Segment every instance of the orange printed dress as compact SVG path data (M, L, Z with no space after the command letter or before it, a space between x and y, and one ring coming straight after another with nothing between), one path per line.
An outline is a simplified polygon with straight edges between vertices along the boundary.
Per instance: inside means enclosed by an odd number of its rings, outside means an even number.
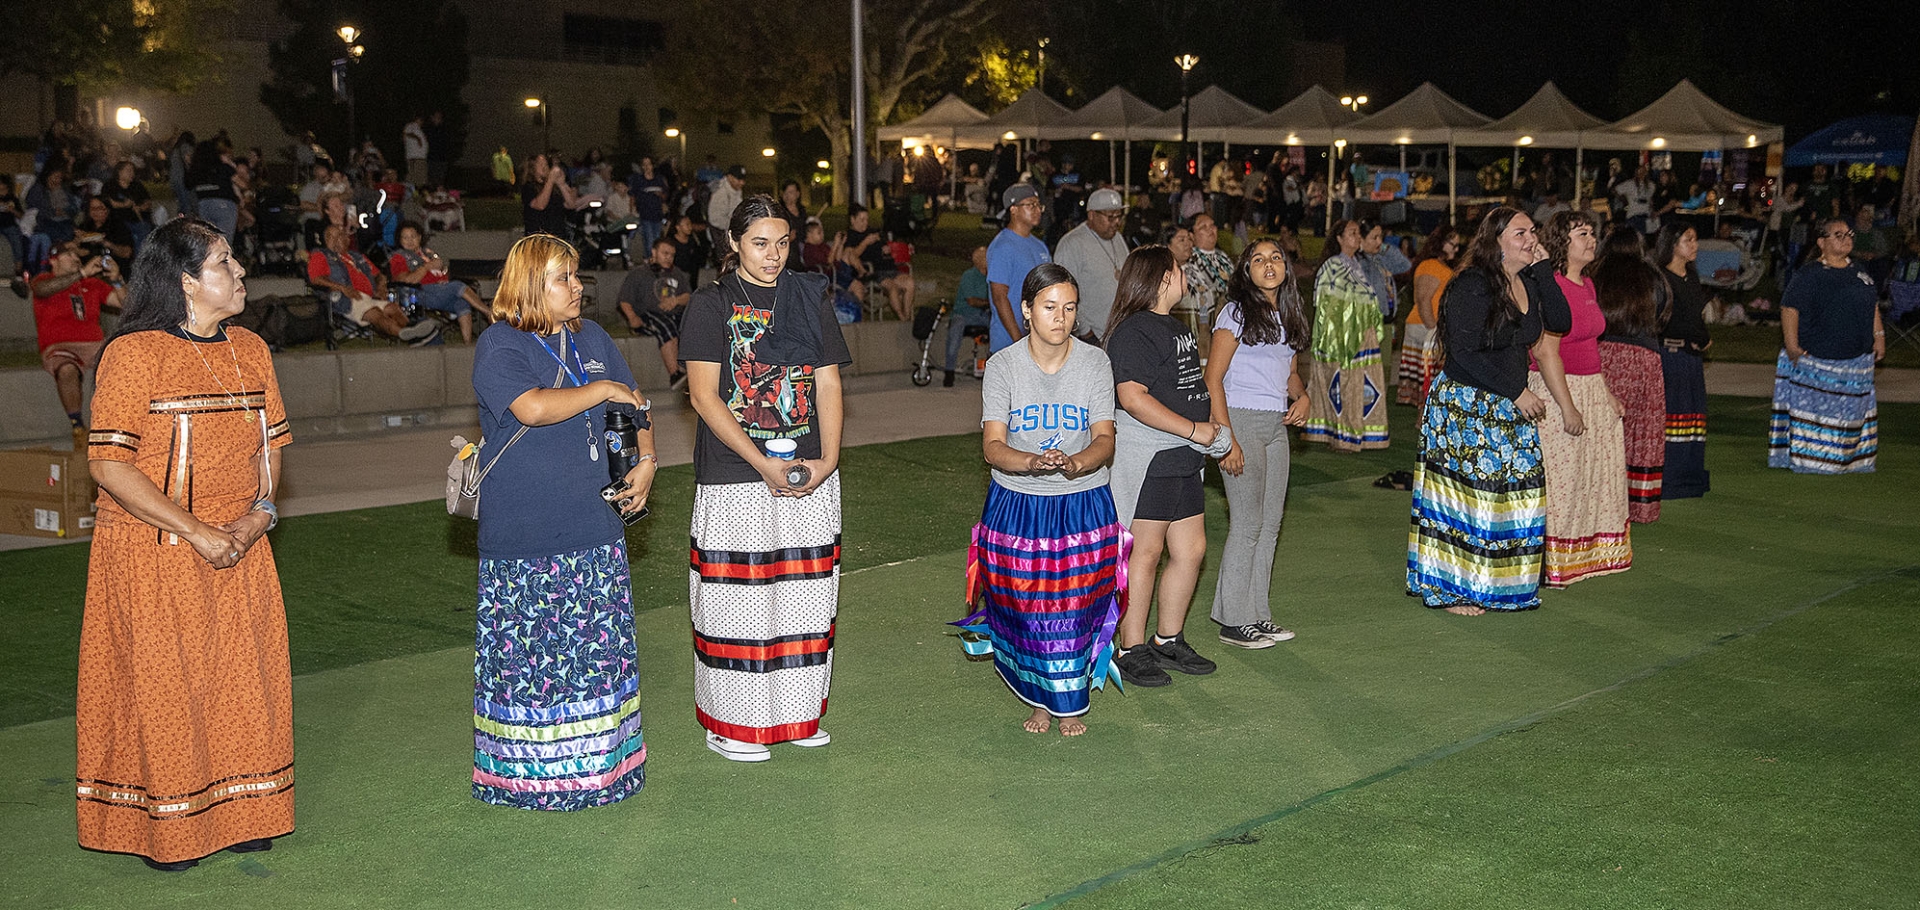
M199 858L244 841L288 834L293 825L293 766L289 654L282 594L271 548L262 537L232 569L213 569L188 542L136 519L102 489L92 545L80 651L77 709L77 807L79 844L85 848L141 855L163 863ZM256 334L229 327L226 341L197 342L164 331L139 332L116 339L105 349L97 377L88 458L131 463L170 498L215 527L237 519L263 494L259 459L263 445L282 446L292 441L268 349Z

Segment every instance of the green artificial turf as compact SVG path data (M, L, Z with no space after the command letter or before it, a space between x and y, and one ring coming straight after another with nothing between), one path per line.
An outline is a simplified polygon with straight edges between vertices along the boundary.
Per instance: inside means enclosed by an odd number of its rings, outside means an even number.
M160 877L130 860L72 847L72 721L60 718L0 729L0 874L11 873L8 902L40 907L247 906L286 908L534 906L754 907L1283 906L1370 907L1911 906L1916 883L1899 856L1920 854L1914 779L1915 632L1904 614L1920 593L1914 558L1917 406L1883 408L1881 473L1833 479L1763 469L1764 400L1713 399L1712 495L1669 505L1659 524L1635 528L1635 569L1548 595L1539 612L1468 619L1422 609L1402 594L1407 495L1370 488L1371 477L1408 461L1407 409L1396 409L1396 448L1357 456L1300 451L1276 573L1275 616L1302 636L1267 652L1233 651L1206 635L1211 571L1193 609L1194 642L1222 668L1159 690L1096 693L1085 738L1032 737L1017 728L1024 713L986 666L964 662L941 621L958 618L965 529L979 505L975 443L964 436L850 450L847 455L847 557L827 749L780 748L766 766L733 766L704 751L692 716L681 544L687 505L666 480L634 549L641 659L649 757L647 790L618 807L561 816L493 809L469 799L471 542L449 538L437 505L289 519L277 533L302 675L295 682L300 830L267 855L217 857L181 877ZM70 647L73 623L18 609L12 594L3 610L18 693L71 687L29 662ZM82 568L61 549L0 554L0 589L60 599L58 574ZM1208 525L1216 543L1225 523L1215 490ZM399 571L423 577L416 589L395 589Z

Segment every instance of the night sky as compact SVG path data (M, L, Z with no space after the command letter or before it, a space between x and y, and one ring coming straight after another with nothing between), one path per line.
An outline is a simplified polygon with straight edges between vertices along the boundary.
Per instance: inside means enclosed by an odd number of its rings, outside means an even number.
M1117 82L1164 106L1178 100L1178 74L1170 58L1187 49L1201 56L1193 87L1216 83L1268 110L1285 101L1285 40L1260 40L1269 35L1345 42L1347 85L1327 85L1333 92L1363 92L1374 98L1373 111L1429 80L1469 106L1496 118L1514 109L1550 78L1576 103L1603 118L1615 120L1650 102L1684 76L1737 113L1786 126L1790 141L1841 117L1881 110L1913 113L1920 104L1920 3L1878 1L1847 3L1603 0L1582 4L1490 0L1422 3L1382 0L1361 4L1180 0L1054 0L1039 27L1054 35L1051 53L1064 67L1061 78L1081 85L1090 96Z

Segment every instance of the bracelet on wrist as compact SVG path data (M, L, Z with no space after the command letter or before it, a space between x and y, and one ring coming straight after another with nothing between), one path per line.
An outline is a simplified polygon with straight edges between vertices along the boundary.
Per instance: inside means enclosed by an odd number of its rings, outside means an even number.
M279 520L279 514L276 506L271 500L263 498L254 502L250 510L252 512L263 512L269 515L269 524L267 530L271 531L276 527Z

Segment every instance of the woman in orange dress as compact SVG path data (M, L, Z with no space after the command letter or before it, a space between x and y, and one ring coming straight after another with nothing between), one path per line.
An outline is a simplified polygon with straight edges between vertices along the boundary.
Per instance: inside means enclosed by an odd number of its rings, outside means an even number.
M217 851L258 852L293 829L293 759L288 641L280 584L266 533L278 519L272 499L280 464L278 449L291 441L270 355L259 336L220 323L245 307L244 273L218 229L201 219L179 218L154 231L136 260L125 317L100 359L88 452L91 473L101 486L81 638L77 715L78 843L88 849L139 855L154 869L180 872Z
M1415 269L1413 289L1414 305L1408 312L1404 329L1398 371L1397 403L1422 407L1434 374L1440 370L1442 357L1433 328L1437 324L1439 305L1464 245L1459 234L1450 223L1443 223L1423 241Z

